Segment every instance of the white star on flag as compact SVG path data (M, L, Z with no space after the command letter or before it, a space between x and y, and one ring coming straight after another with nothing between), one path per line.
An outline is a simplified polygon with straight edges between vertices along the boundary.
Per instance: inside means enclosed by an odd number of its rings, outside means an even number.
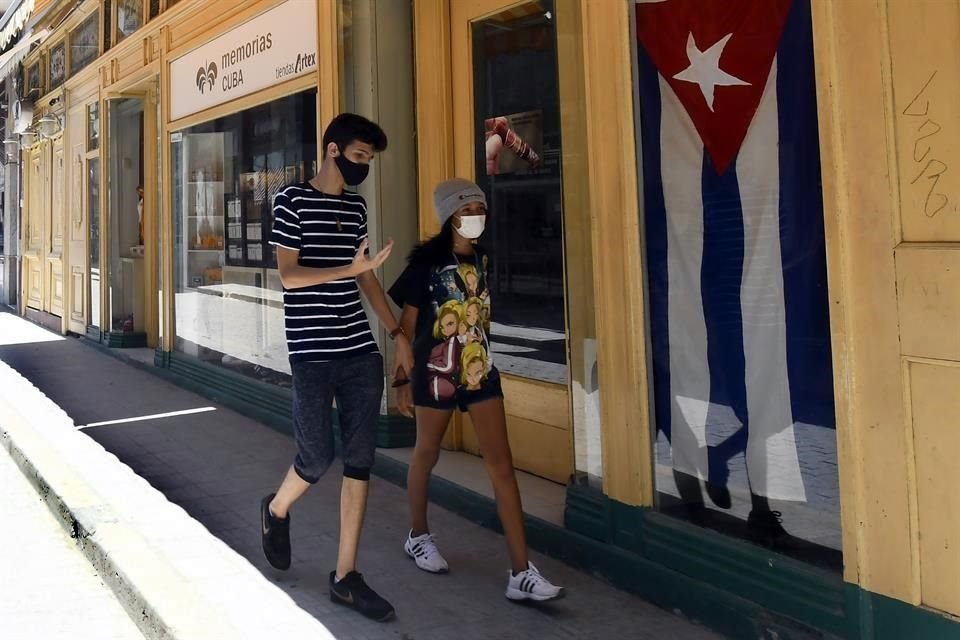
M691 32L688 37L686 50L690 64L688 68L674 76L674 79L693 83L699 86L710 110L713 111L715 86L742 86L751 84L721 70L719 66L719 60L726 45L733 34L729 34L705 51L700 51Z

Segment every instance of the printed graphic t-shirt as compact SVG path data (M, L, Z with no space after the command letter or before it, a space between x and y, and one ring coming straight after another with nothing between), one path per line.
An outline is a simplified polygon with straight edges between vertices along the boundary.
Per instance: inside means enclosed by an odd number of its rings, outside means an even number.
M308 182L284 187L274 199L274 219L270 244L298 251L298 263L303 267L332 268L351 264L360 244L367 236L367 218L365 201L360 195L346 192L340 195L325 194L312 187ZM291 289L284 287L283 296L286 337L290 362L320 362L347 358L378 352L378 347L370 330L367 317L361 302L359 288L355 278L347 278L317 285Z
M486 253L477 246L473 257L455 256L451 253L449 261L438 265L409 264L388 293L398 306L410 305L418 309L413 345L415 364L413 375L415 399L424 392L434 402L442 404L452 402L458 390L478 391L493 369L489 340L491 303L487 282L489 259Z

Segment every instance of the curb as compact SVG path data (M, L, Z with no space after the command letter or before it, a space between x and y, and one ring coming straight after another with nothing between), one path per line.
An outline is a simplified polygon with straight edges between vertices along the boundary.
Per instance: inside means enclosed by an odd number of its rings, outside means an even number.
M248 562L95 441L79 431L67 414L15 370L0 360L0 442L109 587L148 640L231 640L266 637L277 634L326 639L334 636Z

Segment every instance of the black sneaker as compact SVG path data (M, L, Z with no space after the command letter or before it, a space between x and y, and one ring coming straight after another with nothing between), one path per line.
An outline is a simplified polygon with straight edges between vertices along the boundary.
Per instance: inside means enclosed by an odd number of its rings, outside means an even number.
M395 612L393 606L369 587L365 582L361 574L355 571L351 572L337 583L336 578L336 571L330 573L330 598L332 602L353 608L366 617L379 622L385 622L394 618Z
M748 519L748 526L752 540L756 543L772 549L778 548L790 536L782 525L782 514L778 511L759 510L755 509L750 512Z
M284 519L274 517L270 512L269 506L276 494L270 494L263 499L261 505L261 522L262 546L265 556L273 567L282 570L288 570L291 565L291 550L289 529L290 523L290 516Z

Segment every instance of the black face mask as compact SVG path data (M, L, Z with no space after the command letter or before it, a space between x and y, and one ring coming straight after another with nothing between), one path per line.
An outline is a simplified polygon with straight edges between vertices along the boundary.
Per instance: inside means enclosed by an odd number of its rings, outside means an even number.
M370 168L368 164L362 164L353 162L346 158L342 149L340 155L334 158L335 163L343 178L346 184L350 186L355 186L359 185L365 180L369 173Z

